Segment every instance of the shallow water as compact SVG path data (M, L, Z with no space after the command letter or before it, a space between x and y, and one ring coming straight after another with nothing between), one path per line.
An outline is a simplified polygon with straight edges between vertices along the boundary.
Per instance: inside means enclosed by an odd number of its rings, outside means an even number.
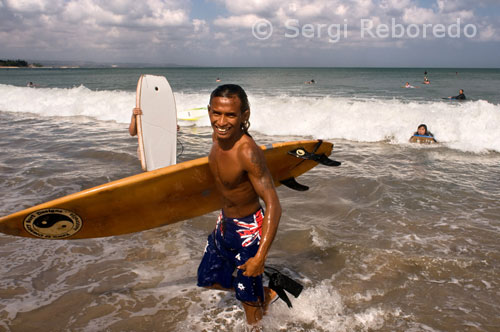
M317 167L298 179L312 189L303 193L278 187L284 213L268 262L300 280L306 287L290 311L282 301L273 304L265 321L269 331L496 331L500 327L498 294L500 188L500 155L466 153L440 146L400 145L387 142L364 143L336 140L333 157L344 163L338 168ZM196 288L196 271L207 236L215 222L216 212L196 219L139 233L109 238L67 241L34 240L0 235L0 329L15 331L125 331L245 331L244 315L239 304L230 294ZM140 166L136 158L136 141L127 134L125 125L86 118L72 119L0 112L2 139L0 190L3 201L0 212L5 215L44 201L140 172ZM206 155L210 142L210 128L183 127L179 137L184 149L179 162ZM259 143L295 140L303 137L275 137L254 133Z
M499 277L500 227L500 113L498 93L490 89L500 81L498 70L463 70L457 78L454 70L429 70L432 86L409 90L400 88L400 82L420 79L423 69L251 69L182 68L160 69L3 70L0 74L0 214L4 216L45 201L142 172L136 156L137 141L126 132L140 72L168 75L179 110L206 105L209 93L215 86L214 77L243 84L249 94L252 110L250 131L259 144L318 138L335 143L333 158L344 163L336 168L319 166L297 179L311 189L300 193L280 186L278 190L284 213L268 261L306 286L291 310L281 300L272 305L264 322L270 331L500 331ZM196 288L196 273L208 233L214 228L217 212L205 216L139 233L99 239L50 241L0 235L0 331L245 331L246 325L242 308L231 294ZM206 117L195 123L180 122L179 163L206 155L211 145L211 132ZM408 138L421 122L428 123L440 145L409 145ZM465 103L450 103L440 98L462 86L473 100ZM25 88L26 80L40 84L38 89ZM313 77L318 82L314 87L302 84ZM375 85L383 75L383 84Z

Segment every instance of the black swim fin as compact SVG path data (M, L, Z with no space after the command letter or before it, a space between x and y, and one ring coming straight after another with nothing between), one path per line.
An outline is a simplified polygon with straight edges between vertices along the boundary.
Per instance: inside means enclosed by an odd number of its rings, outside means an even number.
M283 274L275 268L265 266L265 273L269 278L269 288L275 291L282 300L287 304L289 308L293 307L291 302L286 293L285 290L297 298L303 290L303 285Z

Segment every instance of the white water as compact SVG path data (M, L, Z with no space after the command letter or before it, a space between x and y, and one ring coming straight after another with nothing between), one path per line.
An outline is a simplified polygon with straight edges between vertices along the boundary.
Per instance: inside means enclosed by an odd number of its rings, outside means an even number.
M391 99L358 99L328 96L320 97L309 97L250 95L251 111L251 129L267 135L287 135L329 139L344 139L361 142L389 141L396 144L407 144L409 138L419 124L425 123L434 134L437 140L451 148L467 152L482 153L490 151L500 152L500 106L483 101L454 102L450 101L428 102L406 101ZM92 117L100 121L115 121L119 123L128 123L132 109L135 104L135 92L125 91L94 91L82 86L71 88L27 88L0 84L0 111L33 113L42 116ZM204 106L208 103L208 95L201 94L175 93L178 111ZM203 118L196 123L197 126L209 126L208 118ZM193 124L180 122L181 126Z

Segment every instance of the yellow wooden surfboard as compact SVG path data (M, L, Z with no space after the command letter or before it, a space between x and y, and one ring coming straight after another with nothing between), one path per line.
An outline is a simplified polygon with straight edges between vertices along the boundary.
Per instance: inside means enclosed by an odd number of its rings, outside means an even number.
M203 157L108 183L44 203L4 217L0 218L0 232L11 235L47 239L79 239L111 236L135 232L153 228L199 216L220 208L221 200L208 165L208 157ZM295 182L294 178L306 172L320 163L336 167L340 164L329 159L333 144L314 140L280 143L262 147L267 163L276 185L283 183L299 190L307 188Z

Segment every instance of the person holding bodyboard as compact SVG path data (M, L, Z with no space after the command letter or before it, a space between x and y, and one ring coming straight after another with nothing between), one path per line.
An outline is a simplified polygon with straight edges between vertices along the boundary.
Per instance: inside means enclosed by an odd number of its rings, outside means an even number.
M136 101L136 106L133 110L132 117L129 127L129 133L133 136L138 135L139 150L138 153L143 171L150 171L172 165L176 163L177 132L179 128L177 124L177 114L175 100L172 90L166 78L162 76L146 75L141 75L137 84Z

